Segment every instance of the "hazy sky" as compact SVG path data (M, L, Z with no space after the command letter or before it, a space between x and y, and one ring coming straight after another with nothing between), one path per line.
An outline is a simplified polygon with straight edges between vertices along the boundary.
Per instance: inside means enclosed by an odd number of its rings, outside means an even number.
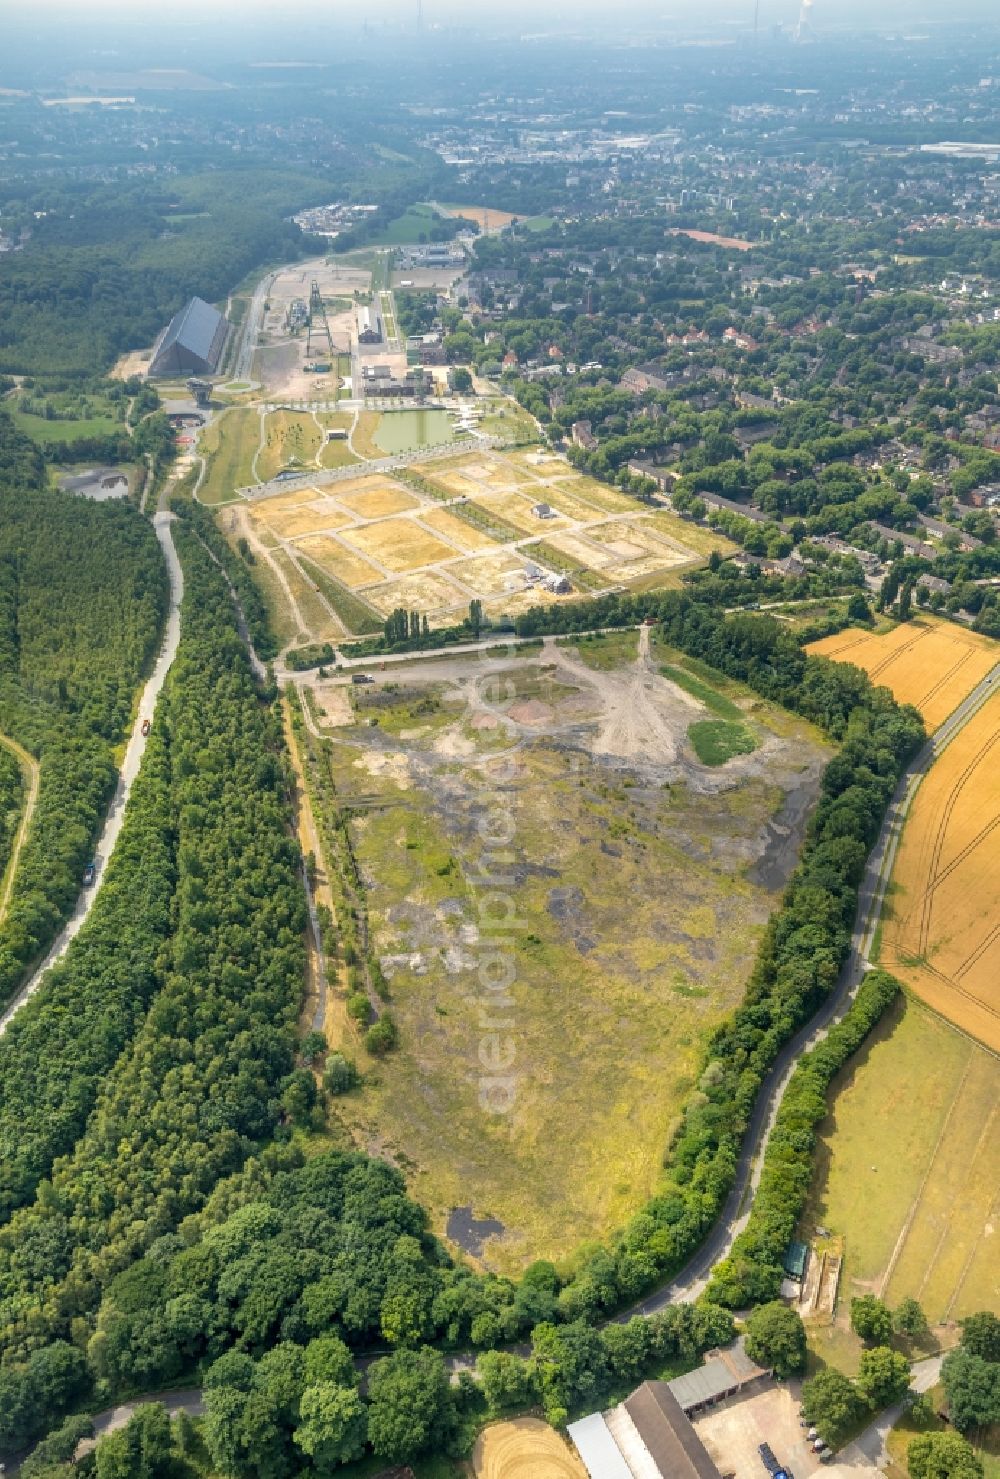
M473 25L503 16L530 25L532 29L574 28L584 20L591 26L605 17L618 33L632 20L636 25L675 21L698 25L708 20L743 20L754 12L752 0L625 0L496 0L423 0L424 25L432 25L436 20ZM352 27L367 15L369 22L406 19L416 14L417 0L283 0L280 6L268 0L170 0L169 15L208 21L229 14L276 25L279 15L286 24L293 18L316 17L327 29L342 20ZM814 11L817 26L853 22L915 25L925 20L959 25L963 17L997 18L997 0L840 0L816 0ZM161 25L169 18L161 7L144 0L138 5L120 0L32 0L28 6L0 0L0 25L5 17L28 25L53 17L87 24L97 18L119 15L132 26L148 18L149 25ZM799 8L799 0L760 0L761 24L795 21Z

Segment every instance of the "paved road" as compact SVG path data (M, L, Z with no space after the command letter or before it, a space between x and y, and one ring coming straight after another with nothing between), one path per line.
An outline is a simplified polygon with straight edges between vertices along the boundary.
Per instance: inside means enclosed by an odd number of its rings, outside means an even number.
M264 318L265 306L272 285L277 274L272 272L263 278L255 289L240 330L240 342L234 358L231 380L239 382L251 380L254 355L256 351Z
M909 1404L909 1398L905 1397L881 1412L865 1430L838 1454L834 1474L842 1468L883 1467L887 1459L887 1439L890 1431L900 1419ZM938 1383L944 1354L927 1358L914 1364L911 1370L910 1392L925 1393Z
M47 970L61 958L87 918L99 891L105 870L118 838L131 788L139 769L145 745L141 730L142 719L153 716L155 704L175 655L180 637L180 604L183 593L183 577L170 530L173 515L158 512L152 520L167 563L170 583L169 609L161 648L143 692L110 808L94 852L97 866L96 883L82 890L72 913L46 956L0 1018L0 1036L5 1033L11 1021L24 1003L36 992Z

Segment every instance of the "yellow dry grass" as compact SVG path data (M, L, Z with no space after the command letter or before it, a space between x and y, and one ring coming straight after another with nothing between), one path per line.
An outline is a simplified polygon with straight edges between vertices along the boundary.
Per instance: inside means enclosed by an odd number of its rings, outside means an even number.
M946 748L923 780L910 810L895 863L888 915L882 927L881 959L937 1011L995 1050L1000 1052L1000 693L994 695Z
M490 513L497 514L527 535L543 536L549 532L566 527L568 521L562 514L548 519L541 519L531 512L534 503L548 501L543 491L539 488L537 495L512 491L481 491L471 499L474 504Z
M382 572L360 555L353 552L334 538L315 534L297 541L296 547L311 558L325 571L345 586L353 589L377 582L383 578Z
M545 542L580 565L595 570L603 570L614 561L614 554L588 538L582 539L570 532L563 532L554 535Z
M586 1470L566 1439L541 1420L533 1418L519 1418L514 1420L490 1424L479 1434L473 1454L473 1468L477 1479L586 1479Z
M494 547L495 552L484 554L457 563L449 567L449 574L483 596L502 594L514 576L523 574L525 561L514 552Z
M959 1319L979 1309L996 1307L999 1293L994 1231L1000 1211L1000 1135L996 1134L1000 1091L1000 1065L995 1057L908 996L889 1011L861 1051L834 1080L830 1114L822 1126L815 1178L802 1226L824 1225L846 1241L840 1297L843 1306L851 1296L869 1292L884 1296L895 1307L905 1296L918 1298L931 1322Z
M388 615L398 607L419 611L431 617L444 612L460 611L467 607L469 597L460 587L438 572L428 571L386 582L366 593L366 600L383 615Z
M420 499L394 483L374 484L368 488L346 493L337 492L337 501L360 518L369 519L386 517L418 506Z
M440 208L450 217L455 218L460 217L475 222L477 226L483 227L488 231L503 229L519 218L510 213L502 210L475 205L448 205Z
M264 526L281 539L292 539L298 536L317 533L322 530L338 529L351 522L351 517L331 501L315 504L309 504L286 510L255 509L252 516L256 524Z
M446 509L429 508L421 512L421 522L460 548L469 551L481 550L493 547L495 542L484 532L474 527Z
M454 557L455 551L424 528L415 519L390 519L350 529L343 537L389 572L402 573L422 568Z
M989 638L923 613L885 633L873 634L853 627L811 645L809 651L855 664L865 670L874 681L890 688L897 700L917 706L931 731L938 727L1000 659L1000 645Z
M253 499L249 504L254 518L268 518L272 511L281 511L301 506L322 496L318 489L308 485L276 495Z

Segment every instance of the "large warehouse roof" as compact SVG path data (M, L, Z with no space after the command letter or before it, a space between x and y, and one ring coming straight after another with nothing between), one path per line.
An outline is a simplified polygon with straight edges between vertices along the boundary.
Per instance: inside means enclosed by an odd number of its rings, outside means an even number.
M229 326L224 316L211 305L196 296L173 318L156 343L151 360L149 374L156 375L184 372L214 372L217 367Z

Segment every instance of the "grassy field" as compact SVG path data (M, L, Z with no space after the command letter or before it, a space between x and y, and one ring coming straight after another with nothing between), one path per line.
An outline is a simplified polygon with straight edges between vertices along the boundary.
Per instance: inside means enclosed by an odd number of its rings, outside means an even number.
M756 705L753 719L771 739L767 753L736 760L717 789L682 746L694 708L665 682L644 684L643 703L658 705L623 736L619 720L634 677L606 652L632 663L634 632L591 644L567 645L528 661L515 655L494 678L482 664L455 659L379 678L377 686L353 693L356 727L331 731L338 794L366 798L350 823L377 954L387 977L402 1048L386 1060L369 1061L357 1041L349 1044L365 1070L364 1089L333 1104L332 1134L377 1148L400 1164L441 1233L456 1206L499 1219L506 1233L487 1248L490 1265L515 1270L537 1257L567 1258L581 1242L617 1227L653 1192L674 1119L691 1086L706 1036L740 998L764 920L779 895L756 880L768 826L789 790L816 786L822 755L809 728L731 687L726 693ZM514 1090L508 1113L485 1112L493 999L482 983L502 961L507 987L502 1036L513 1055ZM502 830L510 878L496 897L482 883L484 839ZM664 748L642 749L647 731L659 725ZM511 910L518 928L501 928Z
M708 719L692 723L688 729L688 736L699 759L704 764L711 767L723 765L736 756L751 753L756 749L756 739L745 724L723 719Z
M889 687L898 701L912 704L920 710L930 731L939 726L1000 659L1000 643L936 617L920 614L879 634L851 627L811 645L808 651L847 662L863 668L875 682Z
M405 213L391 222L380 232L371 238L371 244L377 246L392 246L418 244L422 236L427 237L432 227L440 221L439 213L429 205L419 203L410 206ZM388 287L388 282L380 285Z
M894 1305L907 1296L918 1298L931 1322L947 1322L1000 1303L1000 1275L991 1234L1000 1210L1000 1134L996 1133L1000 1092L1000 1062L909 997L891 1011L833 1085L830 1114L823 1126L815 1177L803 1223L803 1235L811 1235L818 1224L845 1239L845 1258L840 1287L840 1309L845 1312L853 1295L874 1291Z
M237 488L251 484L253 480L253 460L259 444L259 415L255 409L239 407L228 410L207 426L200 436L198 447L207 460L207 470L198 493L200 501L212 507L233 500Z
M73 441L82 438L100 436L125 432L124 423L113 415L94 415L78 419L50 419L11 409L9 405L5 405L4 409L10 409L11 418L17 429L37 443Z
M920 785L905 824L882 921L880 942L881 959L933 1008L1000 1053L1000 845L1000 696L997 692L948 745Z
M256 469L259 480L265 483L282 471L314 466L316 457L323 444L322 433L312 414L287 410L279 410L266 414L264 429L264 440L257 458Z

